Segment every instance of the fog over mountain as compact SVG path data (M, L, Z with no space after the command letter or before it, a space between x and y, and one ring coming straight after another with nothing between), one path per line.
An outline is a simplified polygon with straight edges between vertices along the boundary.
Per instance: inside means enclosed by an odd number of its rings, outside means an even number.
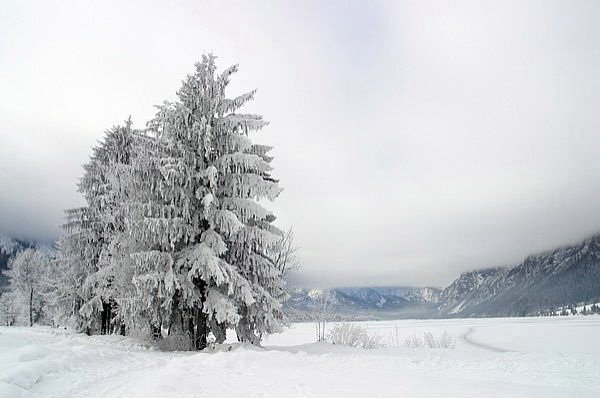
M372 319L519 316L558 314L561 308L600 302L600 233L572 246L558 248L542 253L529 256L519 263L508 267L487 268L463 273L444 289L424 287L366 287L319 289L292 289L290 299L286 304L290 318L302 320L324 317L334 319Z

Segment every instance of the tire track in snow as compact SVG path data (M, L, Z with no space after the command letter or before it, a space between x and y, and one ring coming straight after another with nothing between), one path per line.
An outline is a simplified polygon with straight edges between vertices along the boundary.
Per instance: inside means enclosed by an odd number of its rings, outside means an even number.
M490 351L501 353L514 352L514 351L501 348L490 345L483 343L478 342L471 337L471 335L475 330L474 326L469 328L461 337L463 341L472 346Z

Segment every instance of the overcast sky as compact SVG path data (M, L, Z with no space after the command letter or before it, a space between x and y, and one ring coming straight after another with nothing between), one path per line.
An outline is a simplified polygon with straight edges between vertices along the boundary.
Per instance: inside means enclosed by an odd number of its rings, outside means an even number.
M272 206L282 226L294 225L303 265L298 277L309 285L445 285L464 270L517 263L529 254L578 241L600 229L600 1L398 2L357 1L223 2L184 1L124 3L119 2L3 1L0 10L0 234L53 241L59 235L63 209L83 204L75 190L81 167L105 129L131 116L140 129L154 114L153 105L174 97L181 81L205 52L218 54L221 69L238 62L241 68L229 91L230 97L256 87L260 92L247 110L263 114L272 124L252 138L275 147L275 172L286 190Z

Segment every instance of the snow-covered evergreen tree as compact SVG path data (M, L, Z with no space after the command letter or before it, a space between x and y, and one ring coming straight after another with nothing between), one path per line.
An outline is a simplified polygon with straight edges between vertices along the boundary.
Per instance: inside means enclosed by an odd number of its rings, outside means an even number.
M220 227L217 220L216 227L221 233L228 248L225 257L250 284L254 301L238 301L238 307L241 318L235 326L239 340L258 343L263 334L279 331L283 317L281 309L281 301L285 296L283 288L283 275L285 267L280 267L283 233L272 224L276 217L261 205L259 201L275 199L281 191L275 179L271 175L271 157L267 155L271 148L263 145L252 144L248 137L250 131L261 129L265 124L260 116L239 114L234 112L245 102L253 98L254 91L230 101L226 101L223 110L232 113L220 115L215 136L216 143L214 160L210 166L216 169L216 189L211 201L217 215L222 214L234 221L235 229L230 228L224 229ZM235 72L237 68L228 69L228 74Z
M101 236L99 254L95 271L88 275L83 285L84 297L88 299L83 304L80 312L87 318L91 318L93 314L99 314L101 333L108 333L115 325L116 305L121 292L129 287L127 281L122 279L127 258L129 253L122 246L126 231L126 220L128 212L127 203L131 192L130 183L132 168L132 158L136 149L135 144L136 133L132 129L132 123L129 119L124 126L117 126L107 131L101 144L96 148L79 187L87 200L89 209L93 212Z
M125 230L125 219L126 215L125 200L129 191L128 187L134 132L131 127L131 121L127 121L126 126L117 126L107 130L103 141L96 147L90 160L84 167L84 174L79 185L79 190L86 200L87 206L67 211L66 235L59 241L59 263L52 279L55 291L53 301L66 315L74 320L78 328L90 333L100 332L107 333L114 318L114 308L119 293L116 285L121 274L119 268L120 264L118 260L124 253L117 248L118 238Z
M272 224L276 217L261 205L262 201L275 199L281 190L271 173L269 146L253 144L248 135L268 124L260 116L238 113L239 108L256 95L254 91L229 100L224 92L237 65L217 74L214 56L209 55L196 65L196 72L185 79L175 102L164 102L144 132L133 131L130 123L107 131L104 140L96 147L78 188L88 203L85 207L68 211L67 233L59 243L60 258L56 267L54 304L62 313L75 318L80 328L91 332L115 330L115 326L151 330L157 339L165 333L187 335L196 349L205 348L211 331L217 342L223 342L226 328L235 328L240 340L258 344L263 334L278 331L283 320L281 300L285 298L282 278L286 266L282 266L285 235Z
M146 135L138 135L135 140L136 148L135 153L131 160L132 165L128 186L128 197L126 207L127 215L125 225L126 232L119 241L120 251L127 254L122 256L124 282L130 282L130 289L122 289L119 301L120 316L130 329L150 328L156 337L160 337L162 328L170 324L172 304L176 291L177 282L173 272L173 260L170 253L173 249L171 245L181 223L175 215L175 207L167 195L163 179L162 159L168 157L169 149L166 142Z
M196 66L196 72L185 79L178 93L179 101L160 106L157 114L148 127L164 150L156 152L152 162L159 168L158 180L151 185L161 199L152 213L145 214L146 238L154 241L154 250L139 253L145 264L153 260L162 272L147 274L146 279L155 286L163 286L165 299L161 306L169 326L180 326L190 334L197 348L204 348L209 329L221 342L226 327L235 327L241 340L257 342L262 333L277 331L282 317L279 300L283 297L281 274L268 257L268 251L282 234L270 224L275 218L256 201L263 198L274 199L281 190L270 174L268 147L253 145L247 134L266 125L261 116L236 113L239 108L254 96L254 91L231 100L225 97L225 89L237 67L229 68L220 74L216 74L215 57L206 55Z
M239 109L254 97L256 90L228 100L224 94L230 78L238 70L236 65L218 75L214 74L214 58L207 57L201 70L201 79L209 82L210 92L217 93L214 109L212 134L212 150L208 158L209 190L202 201L207 204L206 213L210 227L209 232L218 235L227 249L222 252L222 258L236 270L251 288L251 298L246 294L238 294L234 296L239 318L234 325L239 340L258 344L263 334L276 332L280 330L282 320L281 301L285 296L283 289L282 271L276 262L276 258L283 233L272 224L276 217L258 202L265 200L274 200L281 191L277 181L271 175L271 157L267 154L272 148L264 145L253 144L248 133L259 130L267 124L260 115L238 113Z

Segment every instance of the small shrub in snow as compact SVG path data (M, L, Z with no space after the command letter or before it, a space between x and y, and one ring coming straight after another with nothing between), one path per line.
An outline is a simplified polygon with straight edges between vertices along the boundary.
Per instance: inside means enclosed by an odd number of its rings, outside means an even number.
M430 332L425 332L422 337L415 335L405 338L404 343L405 348L432 348L453 349L456 343L454 338L448 333L445 330L439 338L434 335Z
M370 335L365 327L356 324L346 323L340 323L342 324L337 324L330 330L329 339L333 344L338 344L352 347L356 347L366 349L372 349L381 348L384 346L379 335Z
M156 342L158 347L161 351L189 351L193 349L193 346L189 338L189 336L181 334L173 334L160 339Z
M406 337L404 340L404 346L407 348L415 348L424 347L422 339L414 335L412 336Z
M438 340L438 348L452 349L455 348L456 342L456 340L450 334L445 331L444 331Z
M363 349L374 349L383 348L385 345L382 340L381 336L376 334L366 334L366 335L363 341L362 346Z

